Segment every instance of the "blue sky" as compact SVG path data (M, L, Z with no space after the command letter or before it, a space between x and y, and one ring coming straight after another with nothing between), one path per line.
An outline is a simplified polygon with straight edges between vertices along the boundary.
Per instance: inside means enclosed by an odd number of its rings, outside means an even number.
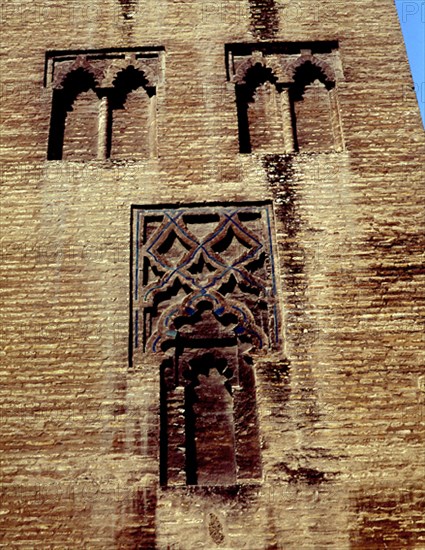
M425 0L395 0L401 24L412 73L423 121L425 126Z

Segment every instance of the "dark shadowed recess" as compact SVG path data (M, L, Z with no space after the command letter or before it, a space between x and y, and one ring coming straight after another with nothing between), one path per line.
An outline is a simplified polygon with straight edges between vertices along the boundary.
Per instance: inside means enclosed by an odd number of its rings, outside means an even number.
M240 150L241 153L252 153L248 112L249 104L255 102L255 95L257 88L268 81L276 86L277 79L269 68L264 67L258 63L248 70L245 79L244 83L236 86L236 100L238 119L238 126ZM277 91L281 91L280 87Z
M57 89L53 91L51 122L50 128L48 150L48 160L61 160L63 152L65 126L67 114L73 110L73 104L78 95L91 89L95 89L96 83L94 77L83 69L80 68L69 73L64 81L62 89Z

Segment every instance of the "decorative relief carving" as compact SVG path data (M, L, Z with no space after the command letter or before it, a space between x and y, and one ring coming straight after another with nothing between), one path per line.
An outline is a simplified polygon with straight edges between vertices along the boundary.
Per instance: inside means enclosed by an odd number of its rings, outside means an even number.
M131 338L132 367L142 367L147 352L158 356L160 383L160 477L162 485L230 485L262 476L257 413L253 351L277 347L279 343L275 273L272 244L271 207L265 204L247 205L133 209L132 333Z
M87 50L83 52L73 51L65 51L47 52L46 57L45 86L57 89L62 89L64 80L69 73L80 68L92 74L98 88L110 88L118 73L130 65L144 74L150 87L156 87L162 80L162 61L163 47L154 48L146 48L123 50Z
M133 348L158 352L167 340L174 337L187 318L188 324L199 315L200 304L207 302L211 305L211 314L223 325L229 325L229 315L233 320L233 334L242 337L249 337L258 349L278 345L278 324L275 303L276 291L270 227L271 219L268 205L257 206L229 206L165 209L134 209L134 218L133 323Z
M275 76L278 84L284 86L294 82L294 73L297 67L307 61L320 67L329 80L342 82L344 78L341 62L339 56L339 47L337 41L322 41L320 42L277 42L239 43L226 45L226 60L228 80L237 84L244 83L244 77L248 69L258 63L271 70Z

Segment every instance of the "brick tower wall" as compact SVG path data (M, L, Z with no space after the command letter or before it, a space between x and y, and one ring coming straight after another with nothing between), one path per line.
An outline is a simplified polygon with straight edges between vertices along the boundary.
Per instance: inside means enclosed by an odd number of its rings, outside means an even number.
M4 2L5 54L1 62L2 88L1 255L2 290L1 483L0 522L5 548L176 549L247 548L419 549L425 546L423 473L424 469L423 278L424 136L396 12L392 0L249 1L93 0L89 3L38 0L34 3ZM136 213L184 207L189 215L194 204L200 211L199 232L219 213L223 220L233 205L245 213L247 233L233 235L234 252L223 236L213 254L238 254L256 236L268 249L256 280L268 297L246 326L261 325L264 338L238 335L232 327L246 328L235 313L227 326L216 311L183 312L170 321L181 339L209 341L210 370L205 370L199 350L180 353L182 385L166 387L165 345L156 351L150 344L164 318L152 313L153 335L135 348L134 255L148 253L134 238ZM84 69L88 51L104 52L98 68L74 84L59 79L68 54ZM199 482L184 480L184 447L189 425L195 425ZM165 240L156 252L175 262L187 244ZM250 91L243 72L245 60L268 79ZM297 96L304 71L298 60L309 62L318 76ZM126 58L136 67L136 53L147 67L145 78L123 70ZM260 302L261 295L244 291L245 318ZM170 291L169 301L179 309L185 289ZM240 302L229 281L224 306ZM108 116L101 109L108 89L115 89ZM219 336L230 343L226 354L216 347ZM100 79L107 84L93 92L89 79ZM63 153L58 153L61 123L65 127ZM251 132L250 152L244 149L247 123ZM65 94L82 86L74 104ZM167 450L162 441L168 428Z

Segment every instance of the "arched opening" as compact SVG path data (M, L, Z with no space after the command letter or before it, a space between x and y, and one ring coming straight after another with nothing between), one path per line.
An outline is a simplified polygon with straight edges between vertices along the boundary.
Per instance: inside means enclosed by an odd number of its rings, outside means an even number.
M48 160L55 160L67 159L72 160L87 160L95 157L97 148L99 99L95 91L96 84L93 75L83 69L79 68L69 73L65 78L61 89L55 89L53 93L52 109L48 149Z
M294 75L294 84L290 87L295 144L298 151L308 151L321 152L333 150L335 146L334 124L332 120L334 107L331 94L336 84L327 78L321 68L307 60L298 67Z
M185 394L186 446L186 478L188 484L210 485L231 484L236 482L235 439L232 389L229 380L233 374L232 370L228 367L227 360L216 353L207 352L190 360L190 381L186 388Z
M131 65L117 74L112 87L103 87L96 82L93 74L81 67L68 73L61 86L53 91L53 97L48 149L48 160L90 160L97 158L101 160L111 157L118 159L147 158L155 154L156 144L156 88L150 85L143 72Z
M111 90L110 101L110 122L109 126L110 138L110 156L115 159L142 158L147 158L154 152L155 144L155 87L149 86L145 74L131 66L119 73L113 82L114 86Z
M236 97L238 117L240 153L247 153L264 150L268 152L282 150L284 143L282 127L282 118L280 94L281 90L277 84L277 80L272 71L258 62L248 70L245 77L244 83L236 85Z
M96 158L98 137L98 125L99 99L93 89L89 89L80 93L74 101L71 109L66 118L65 122L62 159L66 160L89 160Z
M173 326L178 329L173 342L163 342L163 350L173 350L172 356L163 360L161 367L160 477L162 485L228 485L236 483L238 479L255 478L261 474L259 441L254 377L249 359L242 351L248 337L240 338L236 335L235 327L238 323L236 316L230 313L213 311L213 304L205 300L198 303L194 314L178 316Z
M229 205L210 207L134 208L132 221L134 253L130 323L131 368L144 368L146 353L150 361L158 356L160 387L160 478L162 485L227 485L261 476L261 463L257 414L254 354L279 345L278 317L269 207L265 205Z

